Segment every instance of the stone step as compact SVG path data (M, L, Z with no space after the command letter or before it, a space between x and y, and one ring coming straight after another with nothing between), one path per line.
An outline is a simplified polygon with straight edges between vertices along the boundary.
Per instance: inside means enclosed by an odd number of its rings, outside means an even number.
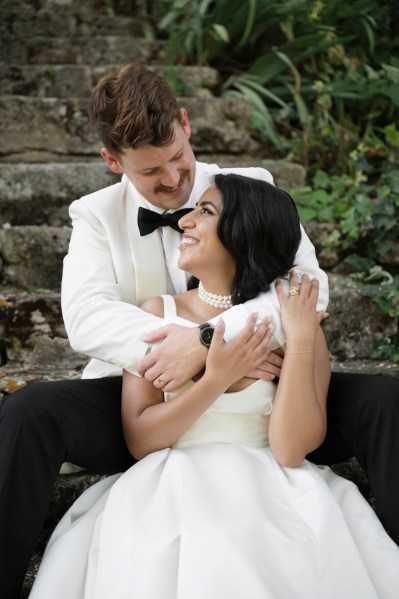
M8 227L0 228L0 280L2 288L8 286L25 290L29 288L35 289L40 288L46 289L59 290L63 258L67 252L70 235L70 227L51 227L42 226Z
M55 37L38 36L26 39L7 35L3 35L0 39L0 54L4 63L9 64L35 65L82 64L100 65L105 64L123 64L131 62L141 62L145 64L165 64L167 59L167 45L165 41L141 39L131 36L95 36Z
M47 361L47 369L45 366L24 368L23 366L13 365L0 366L0 406L6 397L29 384L42 381L69 380L81 378L82 368L77 364L70 364L69 369L66 364L65 368L59 367L60 361L51 364Z
M82 370L87 362L87 358L79 354L74 355L71 349L69 354L65 351L64 357L60 355L49 357L45 363L33 364L34 360L30 359L29 363L25 366L15 362L0 366L0 406L3 399L21 388L34 382L77 379L81 377ZM399 379L399 364L386 360L373 360L369 358L353 359L341 359L331 356L331 365L334 372L381 375ZM54 358L54 363L49 362ZM2 300L0 298L0 310ZM0 346L2 341L0 338Z
M101 145L87 118L87 100L82 98L59 99L18 96L1 96L0 101L0 162L30 162L49 161L51 156L64 156L64 162L70 156L97 156ZM192 132L191 143L196 153L254 154L259 148L259 144L251 138L249 127L251 109L246 101L235 98L215 98L209 90L202 89L195 97L180 97L180 104L187 109L191 124Z
M0 224L7 223L14 226L47 224L51 226L62 226L71 224L67 209L73 200L119 181L121 176L113 174L103 160L101 158L92 162L49 163L30 164L10 163L0 163ZM257 157L238 157L226 155L217 157L219 166L262 166L272 172L277 185L286 189L303 186L305 179L305 171L302 166L279 161L261 160Z
M323 327L330 353L336 361L351 360L369 360L377 341L393 337L398 332L396 319L390 317L375 303L368 297L361 294L364 286L348 276L343 276L338 274L328 273L329 277L330 295L328 310L331 315L323 322Z
M59 292L48 290L33 290L27 291L5 291L0 297L0 346L2 365L0 391L5 395L21 385L43 376L46 381L49 375L55 376L55 372L62 370L65 375L69 372L67 378L80 376L82 370L88 362L88 358L72 350L68 341L62 317ZM46 374L49 369L50 373Z
M32 283L29 279L29 252L24 253L23 248L29 248L29 243L19 239L19 264L14 261L14 289L4 289L0 298L0 345L3 363L3 377L11 377L11 387L14 370L18 370L18 377L24 373L31 374L41 369L54 367L81 372L87 361L85 357L74 353L70 350L61 316L59 292L32 288L26 291ZM330 293L329 318L322 324L330 351L337 369L347 368L350 360L365 360L363 368L386 369L386 363L372 360L368 363L376 341L394 336L397 331L397 325L394 319L390 318L374 303L368 298L362 295L362 287L349 278L330 273ZM53 271L47 280L60 279L61 265L56 266L54 260ZM3 281L8 272L7 257L3 254ZM35 280L40 277L40 270L36 265L30 269L35 275L31 278ZM399 365L392 365L389 372L394 376L399 376ZM37 227L25 227L27 238L29 228L32 236L37 236ZM50 246L47 253L48 258L47 263L51 262L55 249ZM65 246L58 254L60 261L66 250ZM50 237L44 238L43 246ZM47 272L51 265L46 264ZM64 239L62 245L67 245Z
M332 371L337 372L348 373L367 374L388 376L394 378L399 379L399 364L386 360L374 360L367 357L359 359L347 358L340 359L333 356L331 356L331 363Z
M118 72L122 64L105 64L97 66L83 65L56 65L52 64L38 65L1 64L0 69L0 87L3 94L36 96L41 97L88 97L98 80L108 74ZM149 68L166 78L177 96L193 96L202 88L214 90L218 87L220 80L218 72L210 67L156 65Z
M11 10L18 11L19 18L24 14L33 12L37 15L47 12L60 11L64 9L71 14L86 12L91 15L93 19L101 15L114 16L116 13L121 18L133 16L140 19L146 19L147 17L156 18L165 12L166 3L170 0L115 0L81 0L80 5L78 0L1 0L2 11Z
M85 195L113 184L120 180L120 175L113 174L101 158L99 161L89 163L75 162L68 163L20 164L0 163L0 222L14 225L39 225L46 224L59 227L70 224L68 208L72 201Z
M9 36L27 40L31 38L39 36L52 38L56 37L97 36L101 35L145 37L151 34L151 30L149 22L142 18L125 16L119 16L104 14L87 6L69 5L48 6L36 8L33 3L20 6L14 1L8 6L2 6L0 26L0 37Z

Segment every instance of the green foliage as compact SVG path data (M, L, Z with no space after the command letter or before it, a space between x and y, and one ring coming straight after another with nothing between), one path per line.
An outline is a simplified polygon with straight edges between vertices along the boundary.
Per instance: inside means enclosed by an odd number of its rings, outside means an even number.
M390 339L385 339L378 342L372 354L372 358L376 359L385 360L389 360L399 364L399 340L393 341Z
M50 67L46 70L46 74L49 80L55 82L58 77L59 73L59 69L56 67Z
M376 127L397 120L399 116L399 39L396 33L396 7L394 2L377 2L373 0L354 0L345 3L340 0L215 0L171 0L165 4L167 9L158 29L169 37L170 61L194 64L209 64L217 68L224 78L222 93L245 96L254 106L253 124L263 141L268 141L278 155L284 155L289 150L293 158L304 164L331 171L333 164L336 172L344 171L348 153Z
M350 255L355 254L367 259L367 264L386 264L393 242L399 241L399 169L397 165L399 146L398 141L399 135L394 125L388 125L385 132L386 143L383 147L380 141L374 146L360 145L350 156L348 168L350 174L334 175L330 176L324 171L316 171L312 180L312 185L292 192L297 204L301 219L305 223L311 220L336 224L339 234L333 241L339 240L340 246L350 263ZM380 163L376 166L371 163L377 150L384 155L385 159L382 169ZM364 270L359 262L356 267Z
M362 294L373 299L378 304L382 310L390 316L395 318L399 317L399 275L391 278L390 282L386 281L379 284L370 285L363 287ZM366 276L364 280L368 280Z
M383 280L378 284L369 285L362 288L362 294L372 299L386 313L393 318L399 319L399 274L394 277L389 275L388 279ZM397 333L394 339L384 339L378 342L373 352L372 357L376 359L387 359L399 363L399 333ZM370 277L365 277L365 282Z
M342 267L362 284L362 293L373 300L387 315L395 319L399 319L399 276L398 272L399 232L399 170L397 165L398 133L394 125L390 125L385 128L386 145L382 145L379 139L374 146L360 145L357 150L351 153L349 174L329 176L325 171L317 171L313 177L311 186L292 191L303 223L312 220L334 224L335 228L326 242L341 253L343 258ZM373 357L386 358L399 361L399 338L395 340L385 340L379 343ZM378 164L378 169L370 163L376 155L385 157L384 165Z
M225 26L217 20L209 20L210 8L215 4L212 0L175 0L168 3L169 8L158 24L158 30L169 32L169 60L184 63L205 64L213 52L208 50L214 43L222 45L230 42L229 34Z

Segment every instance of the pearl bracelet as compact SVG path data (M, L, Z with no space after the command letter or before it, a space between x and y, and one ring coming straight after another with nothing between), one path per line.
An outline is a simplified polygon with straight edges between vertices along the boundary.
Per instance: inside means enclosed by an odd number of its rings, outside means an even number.
M313 348L306 347L288 348L287 346L285 353L285 355L300 354L311 354L314 352Z

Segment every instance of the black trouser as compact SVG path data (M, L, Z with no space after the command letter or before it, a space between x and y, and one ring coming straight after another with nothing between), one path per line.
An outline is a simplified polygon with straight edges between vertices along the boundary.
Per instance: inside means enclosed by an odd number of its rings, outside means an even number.
M63 461L70 461L93 472L109 474L127 469L134 461L127 449L123 439L120 413L121 377L113 377L104 379L63 381L32 384L7 398L0 410L0 598L14 599L18 594L27 566L40 532L52 493L53 485ZM395 540L399 543L399 381L387 377L345 374L333 374L328 399L328 433L324 444L309 457L318 463L334 463L355 455L366 472L384 521Z

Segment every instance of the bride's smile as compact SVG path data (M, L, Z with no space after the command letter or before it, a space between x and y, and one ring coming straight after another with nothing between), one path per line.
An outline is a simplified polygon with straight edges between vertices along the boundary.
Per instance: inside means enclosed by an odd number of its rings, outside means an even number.
M216 187L211 187L202 196L193 211L180 218L179 225L184 231L179 249L180 253L178 264L180 268L189 272L202 281L209 280L208 287L217 293L229 293L231 284L235 271L235 262L230 254L220 241L217 230L219 221L223 208L222 196Z

